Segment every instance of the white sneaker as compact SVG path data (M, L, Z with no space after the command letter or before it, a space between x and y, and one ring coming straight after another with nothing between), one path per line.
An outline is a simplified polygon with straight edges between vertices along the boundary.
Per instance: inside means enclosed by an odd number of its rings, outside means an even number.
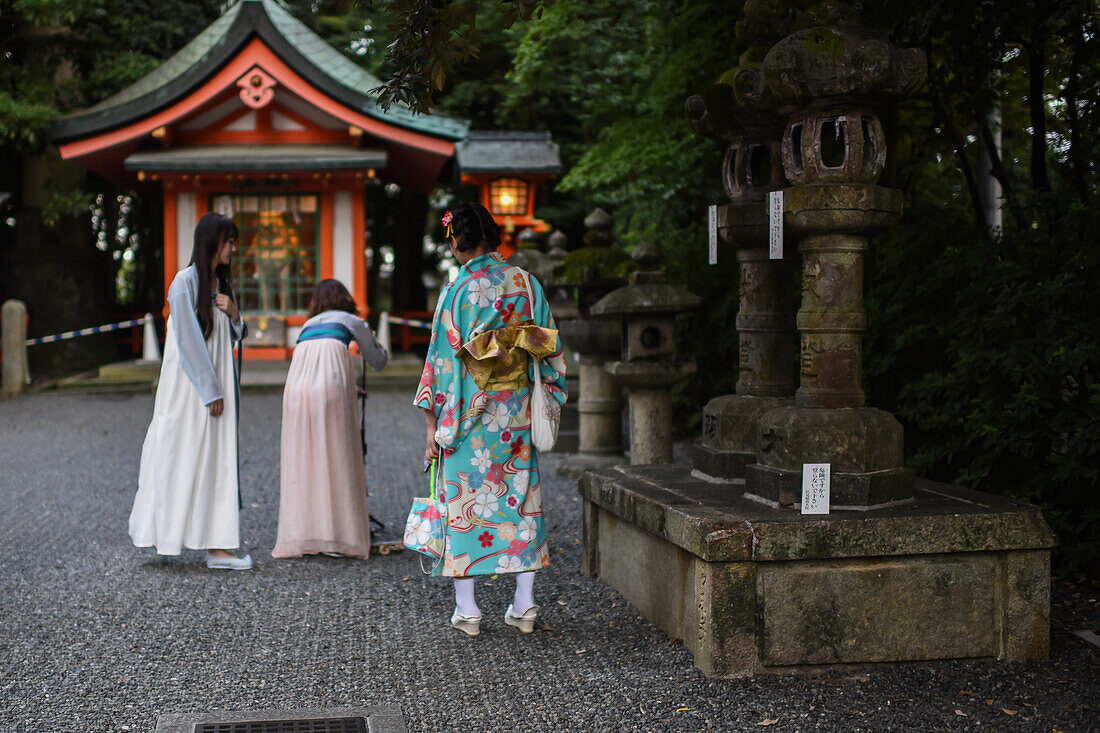
M252 557L246 554L244 557L219 557L207 552L206 555L206 568L212 569L250 570L253 566Z
M472 637L479 635L480 631L479 627L482 617L480 616L468 616L460 614L456 609L451 618L450 621L452 627Z
M522 614L515 614L513 610L513 606L510 604L506 611L504 620L506 624L514 627L518 629L524 634L529 634L533 632L535 622L539 609L539 605L534 605L529 608Z

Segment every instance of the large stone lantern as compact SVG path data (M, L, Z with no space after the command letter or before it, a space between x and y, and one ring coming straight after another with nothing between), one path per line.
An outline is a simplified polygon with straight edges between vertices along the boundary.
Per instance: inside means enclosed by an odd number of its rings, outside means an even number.
M654 244L642 243L632 255L641 268L631 276L631 284L608 294L593 306L591 312L594 317L619 318L622 322L622 360L606 364L606 370L628 390L631 465L670 463L672 459L672 421L671 386L695 372L695 363L678 357L675 339L675 321L678 314L694 309L700 302L698 296L668 285L664 273L657 267L658 253Z
M797 239L802 261L802 304L796 318L800 339L800 383L793 406L780 406L759 417L756 462L745 470L748 494L784 506L800 501L803 463L829 463L832 468L832 502L835 507L866 507L908 500L912 497L912 472L903 466L902 426L887 412L866 406L861 384L862 334L867 322L863 304L863 257L871 234L896 222L902 211L902 192L875 185L884 167L886 147L882 126L872 107L908 96L924 81L925 59L919 49L899 50L874 31L852 24L853 12L838 2L808 18L823 24L796 31L772 47L759 67L738 74L734 85L739 101L787 114L781 149L784 174L793 185L784 192L785 227Z
M690 465L634 465L589 471L579 483L584 527L582 570L615 588L649 620L683 643L707 675L738 676L838 665L942 659L1035 659L1049 650L1049 552L1054 540L1037 506L913 477L902 466L900 424L889 414L866 406L860 383L863 257L869 235L896 220L902 208L899 192L876 185L886 146L874 109L912 92L924 73L920 52L898 51L879 35L858 27L843 0L746 0L739 41L775 32L784 38L722 78L733 87L736 105L715 95L706 96L692 123L741 141L756 133L737 107L784 118L780 152L789 188L784 189L785 229L797 239L802 262L802 303L795 322L801 339L800 385L792 401L758 417L756 460L746 467L745 491L730 490L736 483ZM738 251L754 229L751 206L743 223L731 218L739 202L750 202L752 177L738 178L764 155L746 147L727 156L731 199L724 225ZM826 515L797 512L802 463L832 463L831 503ZM742 259L742 313L753 311L752 282L746 283ZM642 313L634 306L636 328L626 328L626 340L643 338ZM742 346L751 334L738 317Z

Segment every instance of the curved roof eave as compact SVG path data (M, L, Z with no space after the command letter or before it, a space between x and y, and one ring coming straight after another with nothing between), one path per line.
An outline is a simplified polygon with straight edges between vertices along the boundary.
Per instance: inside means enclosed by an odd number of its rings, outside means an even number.
M212 77L238 53L252 37L258 37L282 60L312 85L332 98L363 114L395 126L453 141L464 139L470 125L469 121L451 117L416 115L406 108L395 105L383 112L366 90L382 83L336 51L273 0L241 0L176 54L144 78L93 107L57 120L51 128L51 140L60 143L104 133L153 114L193 91ZM360 91L348 84L365 87Z

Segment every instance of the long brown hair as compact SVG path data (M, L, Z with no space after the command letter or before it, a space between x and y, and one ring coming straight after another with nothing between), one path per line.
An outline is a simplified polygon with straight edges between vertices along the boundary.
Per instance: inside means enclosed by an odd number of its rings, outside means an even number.
M357 316L359 312L357 304L353 297L343 284L335 279L324 279L316 285L309 307L308 317L312 317L329 310L340 310Z
M232 284L231 266L218 264L214 271L217 281L216 288L212 288L211 277L211 263L215 260L219 248L224 242L234 239L239 239L239 229L232 219L210 211L201 218L195 227L194 244L190 264L196 267L199 281L197 315L204 337L208 339L213 329L213 295L218 292L228 295L235 303L235 296Z

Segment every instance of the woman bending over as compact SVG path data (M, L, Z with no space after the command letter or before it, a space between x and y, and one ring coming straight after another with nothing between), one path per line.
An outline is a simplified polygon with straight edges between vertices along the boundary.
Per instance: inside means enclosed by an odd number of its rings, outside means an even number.
M362 318L353 297L339 281L327 278L316 286L309 309L310 318L303 327L292 358L283 397L280 504L277 541L271 556L284 558L321 553L367 559L370 552L370 532L364 459L358 433L355 372L348 346L354 339L370 367L378 372L386 366L389 356Z

